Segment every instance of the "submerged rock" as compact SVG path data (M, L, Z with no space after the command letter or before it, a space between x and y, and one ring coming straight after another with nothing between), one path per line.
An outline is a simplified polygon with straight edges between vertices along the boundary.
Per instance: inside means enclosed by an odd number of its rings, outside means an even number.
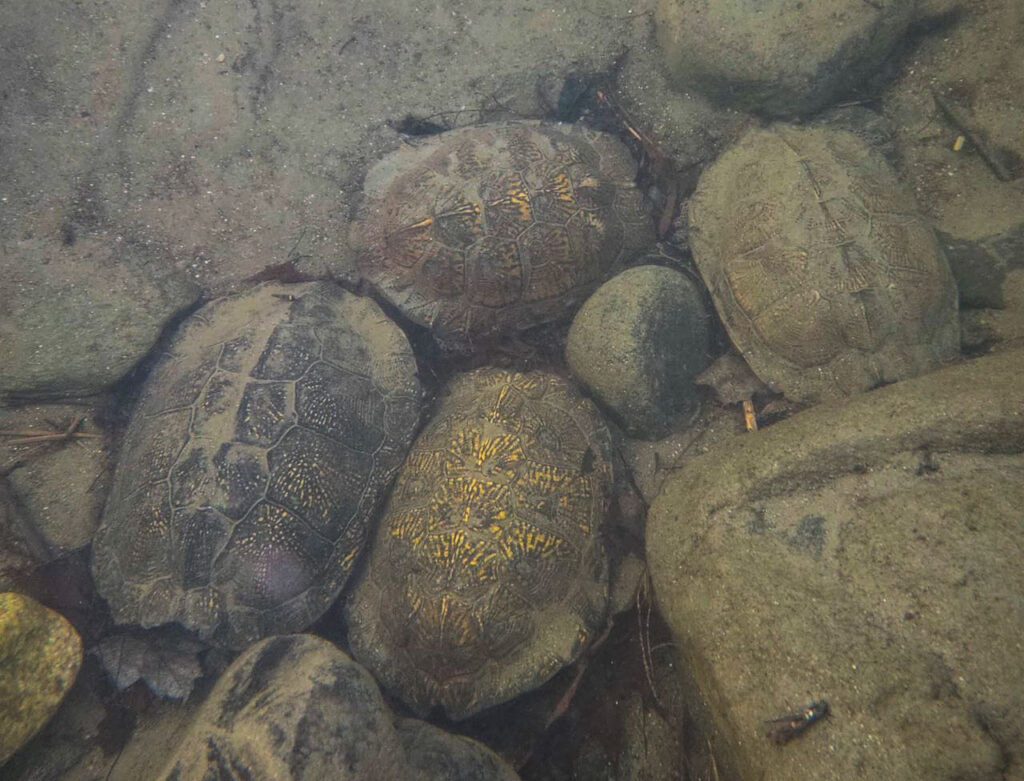
M109 475L112 470L104 432L95 422L103 415L102 405L73 405L41 404L19 407L0 407L0 429L24 432L23 436L11 436L0 439L0 472L9 464L8 480L23 519L22 530L35 541L39 558L45 561L88 545L97 528L109 485ZM32 434L41 438L34 442Z
M151 248L123 243L113 233L101 231L82 237L69 246L52 239L36 239L7 243L0 241L0 276L3 280L4 308L0 312L0 354L5 358L0 378L0 394L43 399L90 395L102 392L129 372L152 348L169 321L196 301L200 291L183 274L171 268L167 257Z
M0 704L0 765L34 735L52 716L76 678L82 659L81 639L73 627L61 616L28 597L12 592L0 593Z
M370 674L328 641L309 635L271 637L250 647L222 675L159 777L171 781L199 781L210 778L230 778L374 781L381 779L408 779L412 781L512 781L519 776L490 750L467 738L450 735L424 722L394 717L388 710Z
M966 310L962 312L963 342L965 349L972 349L981 352L1024 342L1024 268L1009 271L1001 286L1001 293L1004 303L1004 307Z
M812 3L779 0L659 0L655 16L657 36L676 87L685 90L695 88L725 102L749 110L780 116L804 115L822 108L869 79L898 43L914 16L914 0L892 0L883 4L861 0L816 0Z
M710 316L695 284L685 274L663 266L645 265L626 270L599 288L580 308L569 332L565 358L573 372L634 436L653 438L665 435L675 421L694 412L699 400L693 380L709 363Z
M956 279L962 307L1001 309L1007 305L1003 288L1007 275L1024 267L1024 221L1000 233L974 239L958 237L942 231L937 233Z
M670 476L649 514L647 548L656 601L687 661L682 668L705 702L704 726L715 738L719 768L735 778L1006 778L1019 771L1024 749L1024 669L1019 662L1024 633L1018 610L1024 588L1022 507L1024 503L1024 352L1017 348L797 414L692 461ZM815 700L827 700L832 715L781 750L767 739L765 721L795 712Z

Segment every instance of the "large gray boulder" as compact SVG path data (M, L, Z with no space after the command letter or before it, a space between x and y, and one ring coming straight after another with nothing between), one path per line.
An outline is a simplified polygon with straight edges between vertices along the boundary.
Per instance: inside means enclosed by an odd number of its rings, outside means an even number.
M703 97L679 95L668 87L657 52L648 45L651 23L648 13L624 13L616 0L541 6L526 0L477 0L425 9L401 0L376 1L372 9L302 0L282 5L262 0L239 4L109 0L43 0L0 6L0 91L6 96L0 122L0 179L4 184L0 239L68 242L68 255L79 257L76 237L105 230L118 240L167 251L172 265L212 293L227 292L257 274L279 279L288 274L356 276L343 240L353 203L368 165L412 137L398 131L424 123L447 128L513 118L578 119L580 111L562 113L561 89L568 77L576 84L619 82L613 91L631 116L646 115L644 125L666 150L691 172L712 154L715 140L740 119L710 105Z
M697 89L717 99L745 109L782 117L810 114L830 104L872 75L899 41L913 17L914 1L902 0L882 3L846 0L659 0L656 12L657 35L672 79L680 90Z
M78 238L73 245L65 245L51 238L7 241L0 234L0 286L4 298L0 311L0 354L5 362L0 375L0 395L39 398L56 398L99 393L121 379L150 351L171 319L196 301L200 291L184 274L169 267L167 256L150 248L121 243L115 234L102 231Z
M1019 607L1024 588L1022 507L1024 503L1024 350L1003 352L802 413L687 464L672 476L651 508L646 549L657 601L685 658L688 683L706 706L705 724L714 734L719 767L740 779L849 778L1001 779L1020 776L1024 751L1024 669L1019 658L1024 636ZM767 721L799 710L814 700L828 700L832 716L781 749L766 738Z
M224 672L158 778L186 781L214 778L289 779L347 781L406 779L413 781L513 781L519 776L487 748L469 739L448 734L424 722L394 717L386 706L371 675L330 642L309 634L272 637L250 647Z
M0 355L4 361L0 376L0 395L56 397L96 393L120 379L150 350L170 318L195 301L198 291L183 268L195 259L186 240L175 244L142 242L115 226L90 177L81 174L106 164L112 187L129 189L127 174L117 161L121 148L110 136L120 122L123 96L146 88L127 74L145 58L143 49L151 45L153 25L167 23L163 0L145 0L128 11L123 3L92 0L71 4L58 0L0 3L0 94L4 95L0 123Z

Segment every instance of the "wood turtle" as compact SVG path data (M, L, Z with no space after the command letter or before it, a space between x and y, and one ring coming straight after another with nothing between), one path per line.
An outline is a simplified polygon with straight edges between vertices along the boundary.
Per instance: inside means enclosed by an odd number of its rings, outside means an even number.
M418 421L421 396L413 353L402 331L372 302L324 282L293 286L270 284L205 305L185 322L146 382L126 432L110 496L93 548L93 573L118 622L153 626L176 621L214 643L238 649L266 635L301 630L318 618L344 586L386 490L402 462Z
M645 200L634 184L636 165L624 146L614 137L578 126L525 122L460 128L399 149L376 164L366 176L364 198L356 213L350 239L361 274L412 321L429 327L443 345L465 352L496 337L568 316L596 286L617 271L622 263L654 244L653 224Z
M849 132L778 124L749 132L704 172L689 206L690 244L697 264L731 338L757 374L768 385L796 401L811 401L850 394L927 371L959 354L959 330L956 284L932 229L919 213L913 198L880 154Z
M608 610L608 564L602 534L612 493L613 471L609 433L593 406L556 375L538 372L524 374L482 368L457 378L449 387L438 412L416 440L400 472L360 580L351 590L346 608L352 652L391 691L422 716L439 707L452 719L461 719L539 686L580 654L604 627Z

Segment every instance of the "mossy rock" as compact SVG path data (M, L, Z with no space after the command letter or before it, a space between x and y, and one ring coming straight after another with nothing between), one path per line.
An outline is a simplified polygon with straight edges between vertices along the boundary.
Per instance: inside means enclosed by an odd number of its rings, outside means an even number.
M82 661L82 646L80 636L66 619L30 598L13 592L0 593L0 703L0 763L4 762L23 745L51 718L75 679Z

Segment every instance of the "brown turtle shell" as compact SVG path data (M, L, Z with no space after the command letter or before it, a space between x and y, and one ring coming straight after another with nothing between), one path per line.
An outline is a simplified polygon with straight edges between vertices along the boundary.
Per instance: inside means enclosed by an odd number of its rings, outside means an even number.
M900 183L882 155L851 133L827 128L779 124L749 132L703 174L689 205L690 246L730 337L762 381L796 401L810 401L843 396L927 371L959 354L959 328L956 284L932 229L919 213L911 193Z
M540 685L576 657L604 627L608 606L608 568L602 533L612 490L610 435L593 406L558 376L538 372L525 374L482 368L453 381L437 414L418 437L398 477L361 578L349 596L347 615L352 651L386 687L422 716L439 706L450 718L461 719Z
M354 296L329 283L290 286L270 284L206 305L185 322L147 380L128 427L108 503L93 545L93 574L117 621L149 627L176 621L213 643L239 648L267 635L302 630L319 617L342 589L417 426L421 400L413 354L405 336L371 299Z
M463 351L496 337L567 316L597 285L654 242L653 225L644 199L634 184L636 166L625 147L612 136L568 124L512 123L459 128L401 148L376 164L366 177L364 198L357 211L350 237L360 273L412 321L430 327L440 342Z

